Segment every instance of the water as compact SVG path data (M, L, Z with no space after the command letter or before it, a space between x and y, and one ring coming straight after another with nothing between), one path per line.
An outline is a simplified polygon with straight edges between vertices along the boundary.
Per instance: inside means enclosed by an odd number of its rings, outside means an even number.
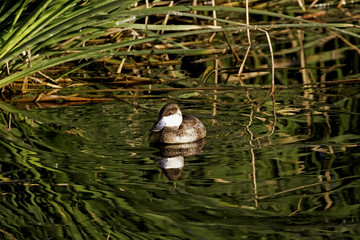
M148 99L139 97L104 103L40 109L22 110L24 106L1 103L0 188L1 239L237 239L241 238L290 239L323 239L355 238L360 235L359 226L360 195L359 190L359 146L360 142L359 111L359 86L355 84L322 88L279 90L275 96L275 116L272 98L264 98L268 91L258 90L247 91L241 90L227 90L177 91L167 92ZM203 121L208 131L206 142L192 146L185 146L181 149L159 149L150 145L147 138L148 130L156 119L158 110L168 101L177 102L185 113L194 115ZM162 170L160 159L167 159L181 167L183 159L184 167L176 170ZM251 107L257 104L261 105L259 109Z

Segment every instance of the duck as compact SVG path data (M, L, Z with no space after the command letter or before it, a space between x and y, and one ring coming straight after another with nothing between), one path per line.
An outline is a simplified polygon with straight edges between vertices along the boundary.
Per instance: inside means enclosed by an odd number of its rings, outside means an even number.
M160 110L157 123L156 121L150 130L149 137L150 143L175 144L189 143L197 141L206 137L206 129L203 123L199 119L195 117L190 115L182 114L182 113L178 105L173 103L168 103Z

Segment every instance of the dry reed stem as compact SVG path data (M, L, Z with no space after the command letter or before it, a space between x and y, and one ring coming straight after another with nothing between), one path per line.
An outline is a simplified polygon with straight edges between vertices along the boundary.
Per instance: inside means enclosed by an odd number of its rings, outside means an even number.
M290 217L294 215L300 211L301 209L301 205L302 201L306 195L304 192L300 198L298 203L297 208L295 211L288 215Z
M306 11L304 0L298 0L299 7L303 10L302 11L306 12L304 11Z
M40 93L39 95L32 97L26 97L19 99L15 99L11 101L12 103L29 102L56 102L60 100L66 102L98 102L111 101L115 99L109 98L89 97L66 96L54 95L47 95Z
M327 184L332 183L349 179L358 178L358 176L349 176L347 177L341 178L333 180L326 181L314 183L312 184L303 185L298 187L293 188L282 191L267 195L261 196L260 195L257 199L261 200L264 199L274 197L287 193L295 191L304 189Z
M116 72L118 74L120 74L122 71L123 66L126 60L127 56L124 56L124 57L119 65L119 66ZM133 35L133 40L136 39L137 34L136 33L132 31ZM130 52L132 48L132 45L131 45L127 48L127 52Z
M309 84L310 82L310 81L307 74L306 63L306 59L304 45L303 43L304 39L304 35L302 30L297 30L298 34L298 38L300 46L300 64L301 68L300 71L302 75L302 80L304 84Z
M7 61L6 64L7 74L10 75L9 63Z
M12 115L11 112L9 112L8 120L9 118L8 127L7 129L10 131L11 129Z
M275 94L273 93L271 94L273 106L273 122L271 131L269 135L267 136L269 137L273 135L275 131L277 119L276 113L276 109ZM270 90L273 91L273 90L274 89Z
M358 52L359 56L360 54L360 49L355 45L349 42L349 41L339 34L335 32L330 29L326 29L334 35L339 38L346 44L353 49Z
M50 77L40 71L36 72L38 73L47 79L55 83L56 83L56 81Z
M241 61L238 55L235 50L232 46L228 40L228 38L226 36L225 32L223 32L223 35L226 42L232 53L236 59L236 64L234 65L236 65Z
M247 125L246 126L246 130L250 135L249 145L251 146L250 150L251 156L252 176L253 189L254 199L255 208L259 207L258 206L258 198L256 174L256 160L253 145L252 141L253 143L254 136L251 130L250 129L251 124L252 126L253 118L252 120L254 111L251 107L249 118L249 121Z
M271 76L272 80L271 85L271 89L270 94L274 94L275 90L275 67L273 50L271 40L268 31L267 31L263 29L258 29L261 31L265 33L268 42L271 59L271 72L272 70ZM245 64L246 61L251 48L251 43L250 30L251 29L247 28L247 35L248 43L249 45L245 54L244 59L239 69L238 76L241 84L243 85L241 78L241 74L243 71ZM249 26L250 26L249 19L249 11L248 0L246 0L246 25ZM252 28L255 30L257 29L256 26Z
M215 36L216 36L216 32L215 31L209 39L209 42L212 43ZM216 10L212 11L213 15L213 18L216 19L217 17L216 11L214 11ZM217 22L215 19L213 22L213 26L216 27L217 27ZM212 0L211 3L212 7L213 6L217 5L215 4L215 0Z
M165 18L162 24L163 25L167 25L168 19L169 21L170 14L169 13L165 15ZM169 5L167 6L172 7L174 3L174 2L175 1L170 1ZM164 34L165 30L161 30L161 34Z
M251 48L251 44L250 29L246 29L247 33L248 44L249 44L246 52L242 63L239 69L238 76L242 84L241 78L241 75L243 71L245 64L246 61ZM249 5L248 0L246 0L246 25L250 26L249 21Z
M148 25L149 17L150 16L146 16L145 19L145 25ZM149 0L145 0L146 8L147 10L149 7ZM145 33L143 37L147 36L145 35Z
M29 78L37 82L42 84L43 85L53 88L59 89L62 88L62 87L58 85L45 82L40 79L36 78L37 77L33 77L29 76L31 77Z
M268 33L268 31L265 31L268 42L270 52L271 60L271 77L272 79L271 90L270 94L273 95L275 91L275 69L274 56L273 52L272 45L270 37Z

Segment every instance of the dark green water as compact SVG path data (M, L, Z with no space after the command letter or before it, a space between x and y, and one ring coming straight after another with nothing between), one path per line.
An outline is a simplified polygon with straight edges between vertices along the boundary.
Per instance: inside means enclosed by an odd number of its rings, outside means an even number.
M276 123L274 133L270 136L274 121L273 102L269 97L258 110L250 107L262 100L267 91L249 91L251 102L243 90L205 91L174 91L161 94L154 98L129 98L124 101L56 108L23 110L18 106L0 103L0 136L0 239L238 239L242 238L259 239L347 239L360 237L360 193L359 188L360 166L359 85L349 85L327 88L316 88L308 90L280 90L275 95ZM200 154L193 156L184 156L184 168L167 172L178 180L170 181L158 165L159 158L174 157L150 146L147 138L148 130L156 119L158 110L168 101L177 102L185 113L195 115L207 126L208 134L205 146L187 146L172 151Z

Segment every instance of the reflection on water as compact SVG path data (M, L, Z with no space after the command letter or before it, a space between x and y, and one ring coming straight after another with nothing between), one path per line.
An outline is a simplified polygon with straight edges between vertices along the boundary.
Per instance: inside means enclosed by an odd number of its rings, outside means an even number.
M160 167L166 176L169 180L173 181L178 179L181 173L181 171L184 166L184 158L193 157L201 153L203 148L207 142L205 138L192 143L176 144L151 144L155 147L159 148L159 152L157 154L160 158L155 160L157 163L158 167Z
M350 237L359 236L359 163L359 87L354 85L349 87L318 88L308 92L297 90L283 90L276 93L274 101L270 98L256 108L266 94L260 90L249 92L229 90L203 92L200 100L191 102L178 101L184 112L196 116L206 125L208 132L206 140L184 145L150 146L148 140L148 130L163 103L157 99L150 100L136 99L137 103L112 102L90 105L26 110L1 102L0 177L1 201L0 205L1 239L107 239L227 239L241 236L251 238L279 238L291 239L300 237L336 239L343 236ZM190 90L168 93L164 96L181 99L181 95L192 94ZM201 99L214 99L215 95L217 100L212 103Z

